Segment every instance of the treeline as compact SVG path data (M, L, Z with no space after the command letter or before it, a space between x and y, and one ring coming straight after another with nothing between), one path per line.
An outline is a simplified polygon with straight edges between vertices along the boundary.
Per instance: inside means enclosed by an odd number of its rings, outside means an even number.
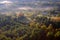
M50 19L47 19L47 17L36 17L36 20L33 20L29 22L29 20L25 17L24 16L21 16L17 18L16 17L13 18L13 17L10 16L2 16L0 17L0 40L60 40L60 28L58 25L60 24L52 21L50 21ZM55 26L56 24L57 26ZM29 23L28 22L29 22Z

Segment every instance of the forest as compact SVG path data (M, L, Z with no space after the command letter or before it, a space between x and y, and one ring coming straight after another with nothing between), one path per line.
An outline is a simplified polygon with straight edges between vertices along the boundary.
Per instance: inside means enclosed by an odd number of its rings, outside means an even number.
M0 40L60 40L60 0L0 0Z
M28 20L28 18L21 14L18 15L20 16L14 15L15 16L7 15L2 15L1 13L0 18L0 40L60 40L60 21L57 20L60 20L60 17L58 16L60 16L58 12L58 15L55 16L50 17L52 16L37 16L33 19L34 18L30 18L33 20L29 21L31 20ZM54 13L55 12L50 12L53 13L54 16ZM39 14L38 13L38 15L39 15ZM32 16L31 15L31 17L32 17Z

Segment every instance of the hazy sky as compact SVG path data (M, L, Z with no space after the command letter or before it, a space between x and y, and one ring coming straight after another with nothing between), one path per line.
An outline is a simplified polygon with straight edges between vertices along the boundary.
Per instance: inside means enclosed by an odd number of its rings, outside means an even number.
M37 8L38 10L41 6L42 8L42 6L43 3L47 3L51 1L52 2L59 2L60 0L0 0L0 12L11 11L21 10L21 9L25 10ZM46 7L48 10L49 7L50 6ZM51 6L50 7L51 9Z

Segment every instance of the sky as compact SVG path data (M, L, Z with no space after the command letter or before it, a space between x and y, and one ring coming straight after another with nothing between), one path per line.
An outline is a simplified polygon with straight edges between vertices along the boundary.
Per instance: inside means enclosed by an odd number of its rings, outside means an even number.
M49 2L60 2L60 0L0 0L0 12L17 11L17 10L29 10L30 9L32 10L32 9L37 9L37 10L39 9L39 10L43 10L47 8L47 10L49 10L53 8L52 6L53 6L53 5L49 5ZM45 4L47 4L46 6ZM55 5L54 5L55 6Z

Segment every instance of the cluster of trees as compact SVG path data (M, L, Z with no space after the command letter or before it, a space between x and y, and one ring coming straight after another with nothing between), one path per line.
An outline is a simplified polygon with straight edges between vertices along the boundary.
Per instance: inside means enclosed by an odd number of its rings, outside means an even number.
M15 18L12 18L11 16L2 16L0 17L0 40L60 40L59 38L60 38L60 28L54 28L52 21L51 23L49 23L50 21L49 19L46 18L46 17L40 17L39 19L37 16L36 21L34 21L32 20L32 22L30 22L29 24L26 23L28 21L24 16L20 17L17 18L15 17ZM26 19L25 21L26 21L26 22L24 22L24 19ZM48 23L50 24L48 25ZM41 20L43 20L41 21ZM23 19L23 20L22 20ZM22 21L21 20L22 20ZM26 20L27 20L27 21ZM27 25L26 24L27 24ZM47 26L48 25L48 26Z
M60 28L56 29L55 30L51 24L47 27L45 27L47 26L43 24L41 27L38 23L32 23L35 25L30 24L30 26L13 26L11 27L10 25L11 29L4 31L4 30L5 29L7 28L1 27L4 28L3 30L1 29L0 30L0 40L60 40ZM8 29L8 26L4 26L7 27ZM13 28L15 29L12 29Z

